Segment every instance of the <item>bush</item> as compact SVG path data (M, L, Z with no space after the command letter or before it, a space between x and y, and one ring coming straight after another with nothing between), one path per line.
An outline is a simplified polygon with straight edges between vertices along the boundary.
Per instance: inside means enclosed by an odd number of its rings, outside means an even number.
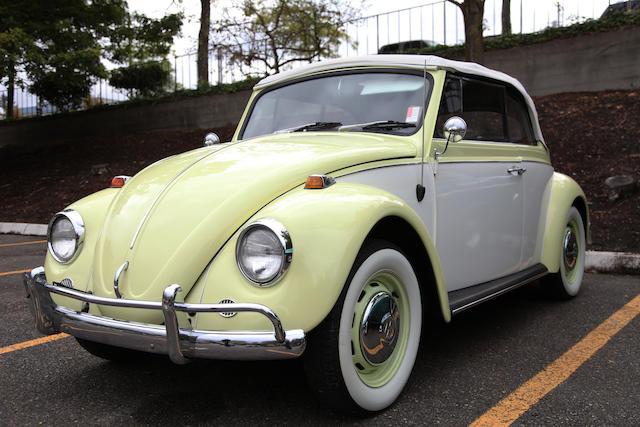
M127 67L123 67L113 70L109 79L109 83L114 87L131 90L135 90L137 96L146 97L156 96L166 92L171 81L171 65L167 60L161 61L151 61L132 65Z

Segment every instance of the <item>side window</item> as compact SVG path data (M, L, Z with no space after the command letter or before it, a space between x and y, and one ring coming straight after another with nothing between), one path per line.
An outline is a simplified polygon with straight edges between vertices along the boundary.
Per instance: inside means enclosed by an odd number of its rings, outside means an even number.
M499 83L495 83L467 77L449 76L445 82L433 137L443 138L443 126L447 119L456 115L462 117L467 123L466 140L501 142L509 142L521 144L535 144L527 108L522 95L512 87Z
M482 141L497 141L501 142L507 140L507 127L504 118L505 113L504 90L503 86L472 79L462 79L463 105L463 112L461 117L467 122L467 132L466 139Z

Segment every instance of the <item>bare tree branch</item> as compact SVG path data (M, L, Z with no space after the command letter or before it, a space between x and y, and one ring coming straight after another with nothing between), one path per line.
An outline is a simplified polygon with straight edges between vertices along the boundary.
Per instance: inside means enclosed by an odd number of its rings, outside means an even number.
M357 12L351 6L346 6L339 0L237 0L236 5L242 8L245 20L230 17L226 12L218 22L212 24L215 46L223 46L229 57L231 63L248 66L254 70L258 67L266 67L268 72L278 72L285 66L304 61L309 62L323 58L335 57L339 46L345 41L355 47L345 28L344 23L356 16ZM228 41L236 41L235 46Z

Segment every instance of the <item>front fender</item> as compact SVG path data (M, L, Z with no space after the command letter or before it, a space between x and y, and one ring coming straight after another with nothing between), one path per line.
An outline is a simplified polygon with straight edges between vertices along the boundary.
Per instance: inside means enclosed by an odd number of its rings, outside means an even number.
M445 283L440 264L432 239L416 213L405 203L394 195L373 187L357 184L338 183L326 189L316 190L296 189L270 203L246 223L250 223L262 218L272 218L282 223L290 233L293 245L293 259L289 270L276 285L266 288L258 288L250 284L241 274L236 264L235 247L239 232L235 233L214 259L187 297L186 302L216 303L228 298L236 302L252 302L266 305L277 313L286 329L302 329L307 332L317 326L326 316L337 301L360 248L370 231L381 219L391 216L400 217L409 223L421 238L431 262L444 318L448 320L450 315ZM267 330L271 327L262 317L248 313L241 313L226 319L216 314L198 314L194 327L201 330Z
M556 172L552 177L549 184L550 193L545 221L541 261L551 273L559 272L560 264L561 250L567 216L570 209L576 202L576 201L582 205L579 209L585 222L585 234L589 236L590 225L589 221L588 208L586 197L579 185L571 178L567 176Z
M74 282L74 288L78 290L87 291L88 284L93 262L95 247L102 229L108 207L119 190L115 188L108 188L92 194L69 205L66 209L73 209L81 215L85 226L85 234L84 241L76 257L69 264L62 264L54 260L47 250L44 266L48 283L59 282L65 278L71 278ZM79 310L82 306L79 301L56 295L52 295L55 302L66 307Z

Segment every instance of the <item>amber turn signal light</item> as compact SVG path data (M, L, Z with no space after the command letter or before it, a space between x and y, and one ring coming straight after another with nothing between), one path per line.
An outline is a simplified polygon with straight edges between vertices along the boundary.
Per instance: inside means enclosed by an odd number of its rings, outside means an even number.
M112 178L110 186L112 188L119 188L123 187L130 177L131 176L127 176L121 175L120 176L116 176Z
M305 189L323 189L328 187L334 184L335 180L331 177L326 175L310 175L307 179L305 185Z

